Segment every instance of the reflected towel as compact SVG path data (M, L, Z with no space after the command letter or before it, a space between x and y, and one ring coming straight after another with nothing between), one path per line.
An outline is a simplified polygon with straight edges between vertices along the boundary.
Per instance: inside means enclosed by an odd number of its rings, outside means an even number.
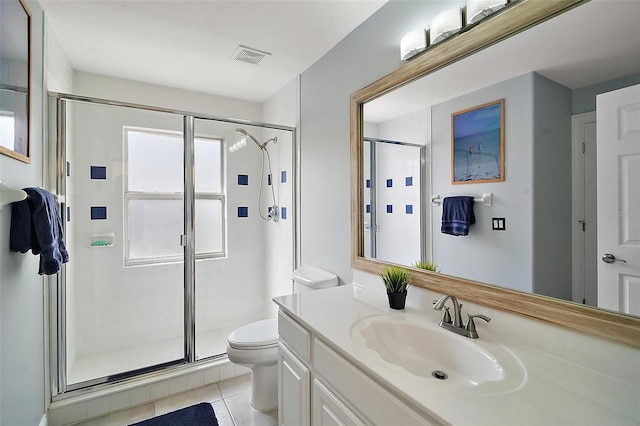
M39 274L53 275L60 270L62 264L68 262L69 258L64 239L62 221L55 196L42 188L24 188L28 198L12 204L12 211L10 235L10 251L25 253L30 249L34 255L40 254Z
M441 229L441 233L457 236L467 236L469 231L469 226L475 223L475 216L473 210L474 197L469 196L444 197L443 203L443 207Z

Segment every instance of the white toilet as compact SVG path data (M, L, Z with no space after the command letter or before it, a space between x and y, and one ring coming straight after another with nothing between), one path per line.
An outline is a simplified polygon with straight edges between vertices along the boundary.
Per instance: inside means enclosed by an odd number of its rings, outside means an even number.
M227 349L228 359L233 363L245 366L251 369L252 391L250 404L256 409L262 411L270 411L277 408L278 390L277 364L278 358L278 338L277 319L273 318L254 322L238 328L229 335L227 341ZM307 266L296 269L293 274L294 286L294 292L302 292L338 286L338 278L335 274L312 266Z

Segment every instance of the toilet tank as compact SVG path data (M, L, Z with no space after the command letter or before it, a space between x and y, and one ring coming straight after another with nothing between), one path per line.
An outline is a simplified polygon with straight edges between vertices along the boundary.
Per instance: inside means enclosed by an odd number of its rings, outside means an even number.
M339 282L336 275L328 271L312 266L304 266L297 269L293 272L294 288L294 292L302 292L325 288L338 286Z

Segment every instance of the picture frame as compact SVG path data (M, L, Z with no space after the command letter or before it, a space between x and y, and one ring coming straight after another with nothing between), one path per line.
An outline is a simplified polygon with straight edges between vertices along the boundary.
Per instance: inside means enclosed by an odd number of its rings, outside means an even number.
M501 182L505 180L504 137L504 98L453 113L451 121L451 184L463 184Z
M24 0L2 0L0 4L0 153L26 163L31 163L30 140L30 104L31 56L31 12Z

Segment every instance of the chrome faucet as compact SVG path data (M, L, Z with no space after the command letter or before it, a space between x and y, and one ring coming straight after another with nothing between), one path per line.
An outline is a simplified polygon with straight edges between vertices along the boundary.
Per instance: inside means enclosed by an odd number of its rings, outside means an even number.
M462 315L461 311L463 306L454 296L446 295L433 302L433 309L440 311L444 309L444 311L439 326L448 330L469 338L475 339L479 337L475 326L474 318L480 318L488 322L492 319L484 315L475 315L467 314L467 321L463 326L462 321ZM448 300L452 301L454 312L454 317L452 322L449 309L445 304Z

